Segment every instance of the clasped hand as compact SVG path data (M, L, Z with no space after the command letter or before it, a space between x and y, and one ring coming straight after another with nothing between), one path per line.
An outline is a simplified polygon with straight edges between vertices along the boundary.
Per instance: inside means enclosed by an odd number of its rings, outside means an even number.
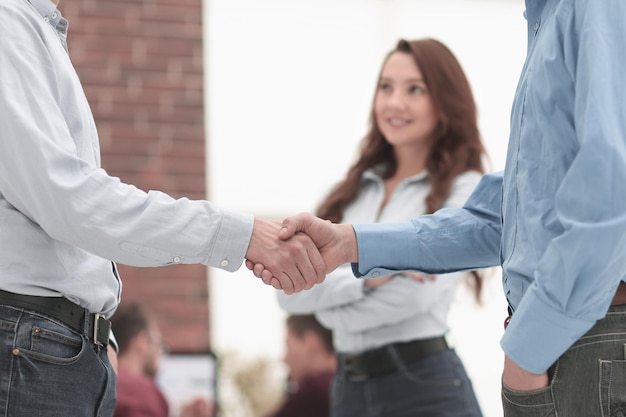
M262 220L256 220L249 248L246 257L246 266L265 283L290 294L306 289L310 289L313 285L323 282L326 274L345 262L356 262L358 258L356 239L352 226L345 224L334 224L307 213L302 213L286 219L282 223Z

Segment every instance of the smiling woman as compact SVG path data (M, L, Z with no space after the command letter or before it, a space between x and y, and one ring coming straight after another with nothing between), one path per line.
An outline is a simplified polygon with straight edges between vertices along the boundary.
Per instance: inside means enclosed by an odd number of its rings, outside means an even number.
M386 223L407 221L420 214L431 213L441 208L461 206L477 184L483 171L484 150L477 127L476 108L468 81L456 58L444 44L434 39L400 40L384 60L379 77L370 118L370 128L363 140L358 158L345 176L322 203L316 214L335 223ZM466 274L456 273L427 280L417 273L402 273L364 280L355 279L350 264L344 264L329 274L324 282L305 292L288 296L278 294L279 304L292 314L315 314L321 323L332 330L339 363L331 398L331 415L339 417L357 417L365 415L397 415L432 415L435 410L446 415L482 416L472 385L455 351L449 348L445 339L447 316L458 280ZM477 279L476 290L480 291L482 281L476 272L471 272Z

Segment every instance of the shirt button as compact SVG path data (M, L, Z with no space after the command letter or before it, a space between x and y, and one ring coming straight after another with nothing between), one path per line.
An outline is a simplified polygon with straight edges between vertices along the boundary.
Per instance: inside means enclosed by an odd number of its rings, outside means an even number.
M538 31L540 26L540 22L539 21L535 23L534 27L534 31L536 32Z
M228 266L229 264L228 260L225 259L221 261L221 266L224 267Z
M373 272L372 275L373 277L377 277L380 276L380 272Z
M175 263L179 263L181 262L181 258L179 256L175 256L173 259L174 264Z
M56 19L57 17L57 13L53 13L51 16L52 19Z

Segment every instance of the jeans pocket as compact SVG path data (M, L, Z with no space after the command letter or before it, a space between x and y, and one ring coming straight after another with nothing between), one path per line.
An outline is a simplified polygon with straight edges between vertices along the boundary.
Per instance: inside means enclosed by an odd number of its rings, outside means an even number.
M522 391L514 390L508 387L503 382L502 387L502 401L504 417L543 417L556 416L555 406L552 396L552 391L550 386L532 391Z
M19 346L14 352L14 354L33 360L59 365L68 365L74 363L80 358L84 345L84 340L80 335L54 322L45 320L39 320L30 327L30 346Z
M601 360L599 362L600 369L599 388L602 417L622 417L626 416L626 360L615 360L611 361Z

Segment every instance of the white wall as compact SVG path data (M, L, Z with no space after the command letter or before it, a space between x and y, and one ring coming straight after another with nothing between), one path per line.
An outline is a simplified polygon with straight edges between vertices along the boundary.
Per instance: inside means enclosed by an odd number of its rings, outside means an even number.
M525 22L522 16L524 1L484 0L319 0L312 2L296 0L207 0L206 14L208 158L210 200L221 206L249 212L263 218L279 218L301 211L311 211L332 185L342 177L355 154L357 143L365 132L376 79L383 58L399 38L434 37L446 43L459 58L471 82L479 106L481 131L495 170L503 169L508 133L509 109L525 50ZM251 355L263 355L279 358L283 351L283 314L277 305L273 289L264 286L244 268L232 275L218 270L211 270L211 304L214 348L218 351L233 349ZM478 309L461 287L450 318L452 331L450 336L472 377L485 417L500 417L499 383L502 355L498 343L506 310L498 276L489 281L484 306Z

